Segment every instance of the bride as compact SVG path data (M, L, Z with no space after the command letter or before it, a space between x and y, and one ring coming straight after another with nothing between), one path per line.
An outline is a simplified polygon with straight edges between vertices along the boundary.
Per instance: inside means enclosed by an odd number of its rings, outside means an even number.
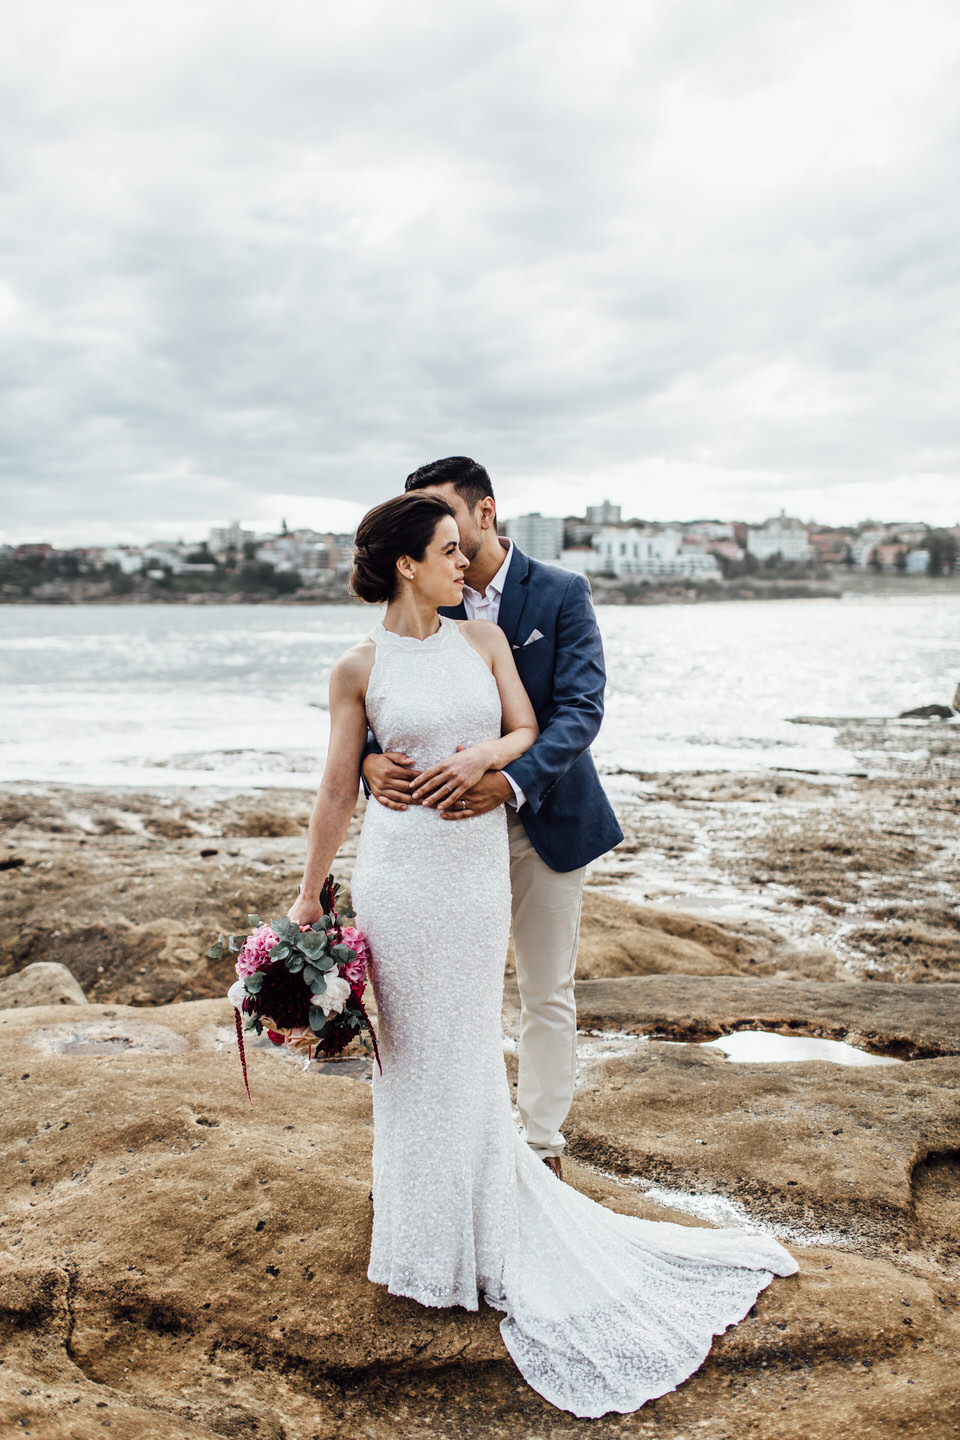
M585 1418L633 1410L674 1388L702 1364L715 1335L743 1317L775 1274L792 1274L797 1264L777 1242L758 1235L645 1221L609 1212L557 1179L515 1130L503 1059L500 1018L503 969L510 922L508 850L504 808L452 825L441 818L487 770L503 768L527 749L538 735L536 721L502 631L486 621L459 622L437 615L438 607L458 605L466 566L452 509L437 495L414 490L373 508L359 526L352 588L362 600L387 603L383 621L334 665L330 685L331 731L327 762L310 822L306 865L299 898L288 913L301 924L320 918L319 893L353 813L369 726L383 750L402 751L416 762L420 803L403 810L368 804L351 888L358 921L370 940L382 1073L374 1072L374 1218L368 1278L428 1306L478 1307L480 1298L505 1313L500 1332L527 1382L552 1403Z

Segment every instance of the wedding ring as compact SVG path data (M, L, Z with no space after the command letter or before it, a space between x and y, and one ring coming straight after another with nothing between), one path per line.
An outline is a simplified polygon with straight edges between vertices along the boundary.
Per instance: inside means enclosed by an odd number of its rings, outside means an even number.
M462 810L467 808L467 803L465 800L461 799L458 803L460 809Z

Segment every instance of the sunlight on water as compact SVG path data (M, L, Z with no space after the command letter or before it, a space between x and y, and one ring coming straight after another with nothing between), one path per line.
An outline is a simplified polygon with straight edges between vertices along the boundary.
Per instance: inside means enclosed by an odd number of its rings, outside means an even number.
M184 784L315 786L322 768L328 733L327 686L335 657L371 630L379 612L361 607L227 606L0 606L0 779L133 786ZM602 769L652 771L694 769L758 770L776 766L839 774L855 766L830 729L790 724L791 715L894 715L913 705L950 698L960 675L960 596L934 600L919 598L602 608L599 613L608 665L607 715L593 751Z

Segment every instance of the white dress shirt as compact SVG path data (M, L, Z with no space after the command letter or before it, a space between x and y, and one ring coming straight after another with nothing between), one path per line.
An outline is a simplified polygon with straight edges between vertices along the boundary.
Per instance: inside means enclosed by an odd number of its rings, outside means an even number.
M503 590L513 551L513 542L507 539L500 539L500 545L506 552L504 561L489 582L483 595L465 582L463 588L463 601L467 618L471 620L478 619L487 620L497 624ZM505 769L502 773L513 791L515 805L518 810L525 802L524 793Z

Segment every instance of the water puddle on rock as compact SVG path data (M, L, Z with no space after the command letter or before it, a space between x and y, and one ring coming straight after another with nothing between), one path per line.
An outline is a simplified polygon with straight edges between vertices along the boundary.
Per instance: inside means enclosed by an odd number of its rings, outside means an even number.
M731 1062L745 1064L768 1063L794 1063L810 1061L823 1061L848 1066L892 1065L906 1063L898 1058L870 1053L840 1041L806 1036L785 1036L778 1033L758 1030L741 1030L703 1044L703 1048L719 1049Z
M176 1053L189 1048L186 1039L167 1027L148 1022L131 1021L119 1024L99 1020L41 1027L28 1040L35 1049L48 1054L78 1056L113 1056L132 1051L141 1053L162 1054Z
M840 1041L800 1035L787 1035L759 1030L740 1030L708 1042L673 1041L656 1039L653 1043L660 1045L700 1043L701 1047L718 1051L730 1061L739 1064L798 1063L820 1061L847 1066L899 1065L905 1062L900 1058L870 1053ZM592 1031L579 1031L577 1043L578 1062L585 1066L591 1066L609 1059L628 1058L652 1042L650 1036L618 1031Z

